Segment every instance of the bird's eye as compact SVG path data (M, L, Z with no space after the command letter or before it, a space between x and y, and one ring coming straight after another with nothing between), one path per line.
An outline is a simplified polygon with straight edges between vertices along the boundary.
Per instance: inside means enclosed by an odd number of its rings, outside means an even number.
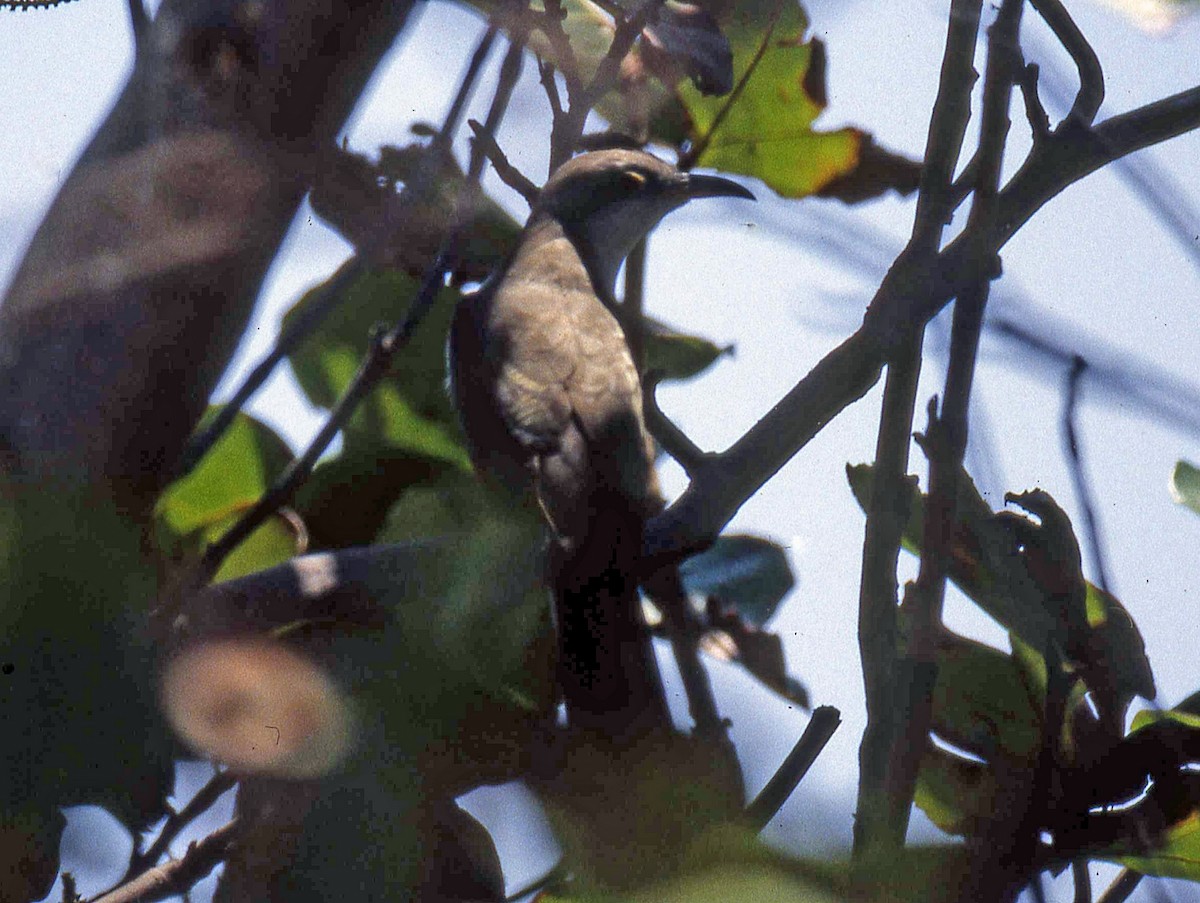
M634 170L626 170L621 173L621 183L624 188L631 191L640 191L647 185L647 177L643 174Z

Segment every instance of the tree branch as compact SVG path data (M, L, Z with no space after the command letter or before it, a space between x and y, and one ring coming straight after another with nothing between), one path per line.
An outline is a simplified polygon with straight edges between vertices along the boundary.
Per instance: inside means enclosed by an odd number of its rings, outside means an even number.
M1076 64L1080 81L1080 88L1067 118L1077 124L1089 126L1093 123L1105 96L1105 86L1102 68L1098 57L1063 5L1060 0L1031 0L1031 4L1050 28Z
M240 823L235 819L203 839L191 844L183 857L148 870L135 879L92 901L92 903L150 903L188 892L196 883L206 877L226 856L235 843Z
M910 623L908 642L895 674L900 731L894 739L888 766L886 791L893 844L903 845L921 761L932 721L933 691L937 676L937 656L948 567L957 519L959 475L967 444L969 404L984 312L990 289L990 273L984 272L959 295L955 306L947 374L941 413L930 401L929 424L923 445L929 462L929 489L919 573L916 582L907 588L904 604ZM1018 39L1024 0L1004 0L998 18L989 30L987 73L983 93L977 175L968 227L982 255L995 224L1001 165L1010 127L1009 110L1012 90L1022 65Z
M1106 593L1111 593L1112 589L1106 565L1096 509L1083 464L1077 427L1077 416L1079 393L1082 378L1087 369L1087 362L1079 355L1074 355L1068 374L1062 420L1063 438L1069 470L1082 513L1085 531L1092 556L1098 586Z
M833 706L823 705L816 708L801 737L772 777L746 808L745 818L751 829L757 833L766 827L782 807L814 763L840 725L840 711Z
M860 777L854 834L854 851L859 857L875 844L903 845L903 833L889 813L897 808L886 799L888 757L895 744L894 670L897 652L896 571L903 527L907 517L903 502L908 488L906 482L916 391L920 373L923 330L915 330L889 365L876 448L875 479L867 510L859 604L858 636L869 720L859 750ZM912 237L900 259L929 263L936 257L946 223L959 200L954 197L952 182L969 118L971 88L976 77L973 64L981 6L980 0L958 0L952 5L938 92L931 120Z
M429 268L405 318L388 332L374 334L367 355L315 438L300 456L292 461L267 492L222 538L209 547L187 583L191 589L208 582L226 557L278 508L287 502L307 478L316 462L359 404L388 371L392 358L408 344L416 328L428 312L445 277L455 266L460 235L474 208L478 185L487 159L477 144L473 149L469 169L457 200L454 224L437 258ZM499 81L486 124L488 132L494 132L504 114L521 69L523 45L514 41L501 67Z
M981 253L968 229L947 247L931 268L921 269L902 257L896 262L871 301L861 327L824 358L737 442L724 452L713 456L704 472L673 505L651 523L646 542L647 558L673 558L710 543L746 500L757 491L836 415L868 392L910 331L928 322L957 293L985 272L994 270L996 252L1048 201L1072 184L1117 158L1200 127L1200 86L1107 120L1090 130L1061 128L1032 155L999 195L996 230Z

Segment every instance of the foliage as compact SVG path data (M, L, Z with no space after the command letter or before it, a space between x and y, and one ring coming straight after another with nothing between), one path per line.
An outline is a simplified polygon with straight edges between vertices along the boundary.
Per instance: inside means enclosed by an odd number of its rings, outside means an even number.
M1085 172L1198 124L1193 94L1096 125L1098 65L1057 1L1034 4L1080 66L1080 96L1070 119L1050 130L1019 48L1020 0L1004 0L989 38L977 160L957 166L969 100L979 3L956 2L925 168L883 148L862 128L823 131L826 52L800 6L772 1L475 3L491 20L475 59L482 67L499 30L513 42L465 173L450 154L462 109L372 158L332 144L370 72L404 26L409 5L372 0L350 9L268 3L247 23L168 0L152 22L133 4L138 58L129 93L48 216L45 235L67 248L58 256L36 242L0 314L0 373L11 397L0 404L0 711L9 727L0 810L0 873L14 876L5 898L41 899L57 871L62 806L102 804L136 836L166 817L110 900L144 899L138 882L182 893L222 861L221 899L504 900L505 871L489 834L454 801L480 785L522 780L540 797L565 851L541 900L1010 900L1043 872L1103 859L1144 874L1200 879L1200 703L1126 716L1135 699L1154 700L1155 678L1131 610L1084 576L1081 543L1064 509L1040 488L1005 497L1014 510L992 511L962 466L972 363L1000 247L1034 210ZM445 346L465 289L507 259L522 236L514 220L478 187L486 153L502 178L536 204L536 185L507 162L495 140L524 46L536 56L552 116L551 159L609 141L673 152L681 169L700 167L757 179L784 198L863 199L922 188L915 234L854 334L728 452L703 454L645 398L656 440L689 474L689 491L645 525L644 558L621 581L646 587L648 627L671 641L695 729L628 735L561 722L559 683L572 665L556 634L548 590L560 565L540 501L477 477L445 383ZM786 549L770 538L722 532L742 504L888 366L890 384L929 318L953 298L957 316L947 386L920 441L930 464L924 493L894 457L846 468L871 536L895 527L882 556L864 555L864 590L881 561L889 625L865 625L861 636L871 724L864 742L858 837L851 862L801 860L768 847L757 836L829 739L806 734L757 799L746 805L738 759L698 655L733 664L790 703L809 706L771 624L797 584ZM356 246L356 259L295 301L271 363L284 360L327 426L301 453L239 405L198 411L232 352L267 267L305 190L317 212ZM648 375L685 384L726 363L733 349L642 316L635 251L619 313ZM939 619L947 580L1009 634L1007 650L955 635ZM167 863L167 842L236 780L238 820ZM1029 159L1008 185L998 183L1010 97L1020 87L1037 137ZM190 752L229 766L187 809L168 808L171 761ZM83 406L35 378L83 363L103 403ZM913 849L903 843L912 804L962 845ZM1171 479L1175 499L1200 513L1200 471L1181 460ZM885 402L880 436L911 433L913 399ZM178 121L148 123L147 84L183 102ZM895 552L917 556L921 574L895 605ZM942 248L943 224L970 197L964 235ZM597 647L629 642L596 617ZM591 110L607 119L611 134L583 135ZM105 328L74 312L105 310ZM192 351L182 366L162 350Z

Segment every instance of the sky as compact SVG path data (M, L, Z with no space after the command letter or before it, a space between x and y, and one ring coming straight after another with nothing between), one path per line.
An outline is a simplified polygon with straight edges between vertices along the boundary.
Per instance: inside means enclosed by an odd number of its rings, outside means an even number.
M706 201L672 215L651 238L646 301L651 315L737 349L701 379L660 392L663 407L702 448L727 447L852 329L911 227L913 202L893 196L851 209L826 201L784 202L748 179L760 203ZM1135 172L1160 181L1172 212L1193 230L1190 245L1172 236L1123 174L1112 168L1090 177L1051 202L1007 246L989 314L1017 321L1090 358L1134 365L1136 385L1162 380L1179 396L1200 391L1200 169L1200 135L1192 134L1138 154ZM848 847L863 713L855 630L863 518L847 487L843 466L872 459L879 389L839 416L738 513L729 529L768 535L788 548L799 583L771 625L783 637L792 672L807 685L813 702L841 709L843 726L767 833L773 842L811 852ZM1082 445L1115 592L1138 620L1166 707L1200 687L1193 626L1200 623L1200 519L1171 501L1167 478L1180 457L1200 463L1200 431L1150 416L1129 398L1085 379L1079 417ZM125 5L119 0L79 0L50 12L0 13L0 233L0 286L6 285L33 230L85 142L115 97L132 61ZM920 157L940 68L948 1L809 0L811 31L828 45L830 108L817 125L866 127L887 148ZM1044 487L1078 520L1078 505L1062 450L1063 367L1040 361L994 335L985 337L975 399L972 463L990 502L999 507L1004 491ZM346 132L352 147L363 152L406 140L413 121L439 121L481 27L479 17L446 3L429 3L382 66ZM1107 6L1085 0L1067 4L1104 64L1109 89L1100 119L1200 83L1200 19L1184 20L1165 34L1145 34ZM350 254L348 246L304 209L267 281L254 323L215 399L224 398L270 346L282 311ZM718 702L734 715L733 736L745 760L748 790L761 788L808 721L736 671L715 667ZM544 176L548 113L529 64L498 138L513 162L536 180ZM515 791L488 790L469 803L497 832L502 853L510 854L510 889L537 875L553 848L511 828ZM321 422L294 388L285 367L249 407L299 446ZM1075 83L1070 62L1030 9L1022 29L1028 58L1043 66L1043 84L1068 102ZM98 868L125 855L96 847L95 813L82 813L64 850ZM960 600L950 598L946 621L957 631L1006 648L1003 632ZM1005 171L1013 172L1030 140L1017 107ZM924 368L918 406L940 389L945 364L931 355ZM519 218L522 202L489 175L487 183ZM677 468L666 467L664 488L677 493L685 484ZM917 817L913 837L936 840L936 829ZM1171 884L1172 900L1200 899L1184 885ZM484 88L469 115L479 118L491 93ZM913 469L923 474L921 454L914 449ZM1065 108L1046 95L1051 116ZM202 769L190 768L188 781L202 780Z

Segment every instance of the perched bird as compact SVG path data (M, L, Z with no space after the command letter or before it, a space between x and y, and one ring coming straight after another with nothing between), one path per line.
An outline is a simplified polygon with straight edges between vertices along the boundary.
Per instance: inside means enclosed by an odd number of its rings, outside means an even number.
M613 284L629 251L668 213L696 197L754 197L748 190L725 178L685 173L642 151L609 150L584 154L562 165L544 185L511 259L475 293L461 300L450 335L451 382L473 461L485 478L517 492L533 490L556 538L550 562L560 649L560 681L570 724L587 729L636 733L670 724L652 648L641 621L634 572L640 557L645 520L662 506L654 469L654 446L644 424L641 379L618 318Z

